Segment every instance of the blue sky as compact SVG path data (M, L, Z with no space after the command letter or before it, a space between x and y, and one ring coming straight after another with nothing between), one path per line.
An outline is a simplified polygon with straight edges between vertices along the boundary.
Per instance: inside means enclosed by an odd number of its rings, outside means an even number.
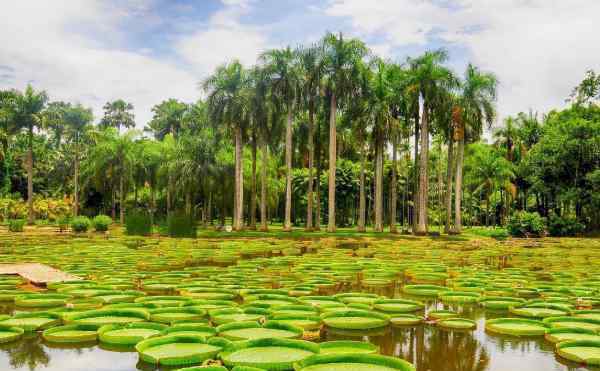
M315 42L327 31L341 32L352 37L361 37L377 55L401 62L426 50L444 47L450 51L449 65L460 75L469 62L496 74L500 81L498 106L501 117L530 109L541 112L563 104L572 87L579 82L588 68L600 69L600 52L596 18L600 11L600 1L592 0L310 0L60 0L53 1L22 0L4 3L0 15L0 88L24 88L27 83L48 91L51 99L78 102L93 107L96 117L101 117L101 106L108 100L123 98L134 103L138 126L142 128L151 117L151 106L170 97L193 102L203 95L197 84L220 64L236 57L249 66L260 53L269 48Z

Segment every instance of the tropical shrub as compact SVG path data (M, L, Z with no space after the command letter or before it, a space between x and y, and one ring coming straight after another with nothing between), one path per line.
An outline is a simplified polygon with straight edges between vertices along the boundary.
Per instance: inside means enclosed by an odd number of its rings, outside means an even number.
M60 218L59 218L57 222L58 227L60 232L63 232L67 230L71 222L71 217L69 216L64 216Z
M584 231L585 227L582 223L578 222L576 218L565 216L551 215L548 219L548 231L551 236L559 237L570 236L576 236Z
M72 205L71 200L67 198L63 199L44 198L38 197L34 197L34 214L36 219L40 219L52 221L56 221L63 217L71 215ZM0 218L5 220L10 219L25 219L27 216L27 203L25 200L18 198L2 198L0 201Z
M147 236L151 235L152 231L152 227L151 220L150 216L146 213L142 212L130 212L125 219L126 234L130 235Z
M536 212L531 213L529 212L522 211L514 214L508 221L507 228L509 234L514 237L538 237L544 235L545 225L545 220Z
M171 237L175 237L182 238L180 237L196 238L196 225L194 221L190 216L184 215L171 215L168 219L168 235Z
M108 216L104 215L97 215L92 221L92 223L96 232L103 232L107 231L109 227L112 223L112 219Z
M78 233L87 232L91 224L90 219L84 216L79 216L74 218L71 221L71 228L73 231Z
M14 220L9 220L8 224L8 228L10 232L23 232L26 221L23 219L18 219Z

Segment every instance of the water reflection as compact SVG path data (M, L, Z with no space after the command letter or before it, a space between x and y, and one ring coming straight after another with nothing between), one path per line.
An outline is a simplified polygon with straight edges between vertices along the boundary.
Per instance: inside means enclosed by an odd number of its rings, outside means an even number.
M19 341L0 345L0 350L6 354L10 366L14 369L25 369L25 367L31 371L33 371L39 366L48 366L50 362L50 357L40 337L36 334L29 334Z

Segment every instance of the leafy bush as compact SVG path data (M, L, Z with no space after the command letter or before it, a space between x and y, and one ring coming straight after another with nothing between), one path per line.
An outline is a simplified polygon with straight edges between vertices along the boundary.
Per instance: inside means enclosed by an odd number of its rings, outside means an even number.
M103 232L107 231L109 227L112 223L112 219L108 216L104 215L97 215L92 221L92 223L96 232Z
M196 225L194 221L190 216L184 215L171 215L168 219L168 235L171 237L183 237L196 238Z
M538 237L543 235L545 228L545 220L536 212L531 213L529 212L522 211L517 213L516 213L509 219L507 227L508 233L514 237Z
M64 216L60 218L59 218L57 222L58 226L60 232L65 232L68 228L71 222L71 217L69 216Z
M63 217L71 215L72 205L71 200L67 198L63 199L43 198L38 195L36 195L33 202L34 214L35 219L40 219L52 221L56 221ZM20 198L14 197L12 198L0 198L0 217L7 219L23 219L27 217L28 210L26 201Z
M577 221L576 218L565 216L551 215L548 220L548 231L551 236L559 237L570 236L575 236L583 232L585 228L585 226Z
M84 216L79 216L74 218L71 221L71 228L73 231L78 233L87 232L91 224L90 219Z
M147 236L151 235L152 231L152 227L151 220L150 216L146 213L142 212L132 212L127 215L125 220L126 234L130 235Z
M10 220L8 223L8 228L10 232L23 232L24 230L24 226L26 222L24 219L18 219L14 220Z

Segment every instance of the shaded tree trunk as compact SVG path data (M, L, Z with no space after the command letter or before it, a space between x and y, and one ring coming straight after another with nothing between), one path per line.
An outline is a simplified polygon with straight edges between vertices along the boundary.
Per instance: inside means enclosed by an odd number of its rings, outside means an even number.
M390 233L397 233L397 170L397 145L396 138L392 138L392 169L390 191Z
M74 199L73 214L74 216L78 216L79 212L79 158L78 153L75 153L74 164Z
M256 213L257 195L256 178L257 156L257 139L255 134L253 139L252 146L252 165L251 186L250 209L249 211L250 215L250 226L249 226L251 230L256 230Z
M236 189L235 196L234 219L233 226L234 230L239 231L243 230L243 178L242 155L242 135L240 126L236 126L235 131L235 191Z
M268 157L266 140L264 138L261 147L261 155L262 159L261 176L261 196L260 205L261 231L268 231L267 218L267 170L268 162L267 155Z
M383 150L383 139L378 135L376 142L375 169L375 206L374 204L375 212L375 223L374 228L376 232L383 232Z
M290 107L288 107L286 129L285 151L286 173L286 188L285 209L285 213L283 231L291 231L291 225L292 189L291 191L292 183L292 112Z
M308 135L308 148L309 154L308 163L308 174L307 197L307 206L306 229L307 231L311 231L313 228L313 207L314 197L313 193L314 171L314 114L313 110L312 99L309 106L309 119L308 126L309 124Z
M420 136L420 147L421 147L419 159L419 178L418 201L418 219L415 234L419 235L423 235L427 234L428 228L427 223L428 188L428 167L429 135L428 110L426 104L424 104L421 121Z
M414 159L413 168L414 172L413 185L413 203L411 213L411 225L413 232L416 230L417 222L418 218L417 213L419 201L419 168L418 164L419 158L419 132L420 134L419 125L419 116L418 109L415 118L414 148Z
M119 194L120 199L119 201L120 205L119 209L120 213L120 224L124 226L125 216L125 193L124 180L124 176L122 173L120 176L119 185L119 189L120 196Z
M31 127L29 128L28 139L27 164L27 183L28 205L28 224L33 226L34 222L33 194L33 128Z
M186 216L191 217L192 213L192 203L191 190L186 190L185 195L185 210Z
M151 207L150 214L151 225L154 225L155 221L156 203L156 192L155 185L152 183L150 186Z
M458 142L457 147L456 165L455 188L455 208L454 212L455 220L454 233L461 233L462 229L462 217L461 213L462 189L463 167L464 155L464 138L460 138Z
M365 232L366 230L365 221L366 215L366 208L365 185L365 177L366 155L366 150L363 144L361 153L360 176L360 182L359 207L358 226L357 228L358 232Z
M116 193L114 187L115 186L111 186L111 216L113 221L116 221Z
M451 134L448 143L447 164L446 181L445 204L445 223L444 232L446 233L450 232L451 225L452 211L452 194L453 190L454 158L454 141Z
M336 232L335 209L336 167L337 152L336 135L336 112L337 106L335 93L333 93L331 97L330 107L329 132L329 171L328 194L328 225L327 232Z

